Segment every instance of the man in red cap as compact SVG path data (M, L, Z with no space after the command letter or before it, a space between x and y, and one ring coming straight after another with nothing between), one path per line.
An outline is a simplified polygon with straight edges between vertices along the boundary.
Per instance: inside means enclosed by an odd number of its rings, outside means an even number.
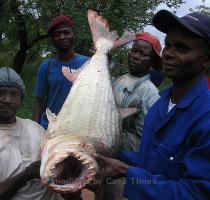
M156 36L152 35L147 32L136 33L136 40L143 40L149 42L152 46L156 53L155 58L156 59L158 60L157 63L152 66L151 67L149 72L150 76L150 79L155 86L158 87L160 86L164 78L163 74L162 73L161 55L161 53L160 55L162 48L159 40Z
M161 50L161 46L158 38L146 32L136 33L136 38L128 55L128 65L129 73L126 74L117 79L114 83L114 91L115 95L116 103L119 107L127 107L138 106L140 112L130 120L125 120L123 123L123 130L126 134L126 138L124 144L124 148L127 149L137 151L140 143L142 128L143 128L144 116L146 115L147 111L159 97L157 89L151 81L149 73L152 67L161 66L161 59L160 54Z
M35 96L35 101L33 111L33 120L40 123L46 130L48 125L48 121L45 112L47 106L53 113L58 114L67 96L72 85L62 74L62 66L69 67L71 69L76 70L82 66L89 58L74 52L73 43L74 45L74 34L72 29L73 27L73 20L71 16L66 16L62 15L57 17L53 19L48 28L48 33L51 38L53 45L57 49L57 53L55 57L45 60L41 63L37 76L36 83L33 95Z
M123 149L135 151L138 151L142 133L144 122L144 118L148 110L159 98L158 90L155 86L150 79L150 73L151 67L159 67L161 64L161 59L160 55L161 51L161 45L158 38L146 32L136 33L136 39L133 44L128 56L128 65L129 73L126 74L120 77L114 82L113 87L115 96L115 100L118 107L126 108L133 107L138 107L140 111L136 115L124 120L122 124L123 126L124 139L123 140ZM101 191L96 195L98 200L108 199L117 200L123 199L122 194L123 180L118 181L116 187L116 181L112 184L111 182L106 185L102 187Z

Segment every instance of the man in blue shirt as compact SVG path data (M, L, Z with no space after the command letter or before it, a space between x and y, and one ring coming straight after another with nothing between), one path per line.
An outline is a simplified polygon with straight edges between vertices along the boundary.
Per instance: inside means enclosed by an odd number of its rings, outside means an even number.
M120 153L120 157L121 161L97 155L96 156L103 164L102 177L106 183L110 183L110 178L126 177L124 192L124 196L131 200L163 200L161 199L180 200L184 199L191 200L197 199L202 200L207 200L210 196L210 94L207 85L207 81L204 72L204 68L210 65L210 17L199 13L192 13L180 18L165 10L161 10L153 17L153 23L155 27L166 34L165 45L162 55L163 73L172 80L172 85L161 93L161 97L152 107L148 112L145 119L143 134L139 152L134 152L124 151Z
M35 100L33 110L33 120L40 123L46 130L48 123L45 110L47 106L53 113L58 114L67 96L72 85L64 76L62 72L62 66L70 67L68 68L75 70L80 68L88 59L88 57L75 53L73 47L74 39L74 35L72 30L73 22L72 18L69 16L59 16L54 18L48 28L48 33L51 38L54 45L58 52L56 56L53 58L45 60L40 66L37 76L36 83L33 95L35 96Z

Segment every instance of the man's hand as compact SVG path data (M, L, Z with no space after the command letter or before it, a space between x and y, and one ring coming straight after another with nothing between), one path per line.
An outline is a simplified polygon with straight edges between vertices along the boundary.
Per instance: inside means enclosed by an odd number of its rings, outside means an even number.
M40 178L39 172L40 170L40 165L41 161L38 161L31 163L24 171L13 177L7 179L2 182L0 182L0 199L10 199L15 195L17 191L25 185L27 181L29 181L33 179Z
M111 178L116 179L121 177L125 177L127 173L128 167L130 167L126 164L116 159L109 158L98 154L96 154L95 157L97 161L98 161L102 168L102 173L101 171L102 179Z
M30 164L25 170L25 171L29 177L31 177L33 179L39 179L40 177L40 169L41 161L39 160L40 161L36 161Z
M101 167L101 171L100 173L96 175L96 177L95 181L93 180L90 184L86 185L86 188L94 192L96 192L102 183L106 183L105 182L107 178L115 179L126 176L127 172L129 166L126 164L116 159L109 158L98 154L94 154L95 157Z

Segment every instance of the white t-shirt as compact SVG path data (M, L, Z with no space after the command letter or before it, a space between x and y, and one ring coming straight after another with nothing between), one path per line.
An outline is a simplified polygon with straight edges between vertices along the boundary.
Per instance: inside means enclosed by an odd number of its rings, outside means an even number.
M16 123L12 124L0 124L0 183L7 179L19 174L28 166L33 162L40 159L40 147L41 139L44 133L44 129L40 125L33 121L28 119L24 119L17 117ZM63 199L59 194L49 191L41 184L40 180L34 180L27 182L21 189L20 188L12 199L13 200L59 200Z
M168 107L168 114L170 111L176 104L172 103L171 99L170 99Z

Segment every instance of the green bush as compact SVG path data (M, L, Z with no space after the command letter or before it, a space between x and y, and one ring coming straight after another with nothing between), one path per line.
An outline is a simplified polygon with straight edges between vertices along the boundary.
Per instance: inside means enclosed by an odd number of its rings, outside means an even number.
M21 76L25 84L26 90L25 98L24 99L20 108L17 113L18 116L22 118L27 118L31 119L32 117L32 109L34 98L32 95L34 87L36 77L37 69L38 68L32 67L26 67L28 68L24 68L21 74Z

